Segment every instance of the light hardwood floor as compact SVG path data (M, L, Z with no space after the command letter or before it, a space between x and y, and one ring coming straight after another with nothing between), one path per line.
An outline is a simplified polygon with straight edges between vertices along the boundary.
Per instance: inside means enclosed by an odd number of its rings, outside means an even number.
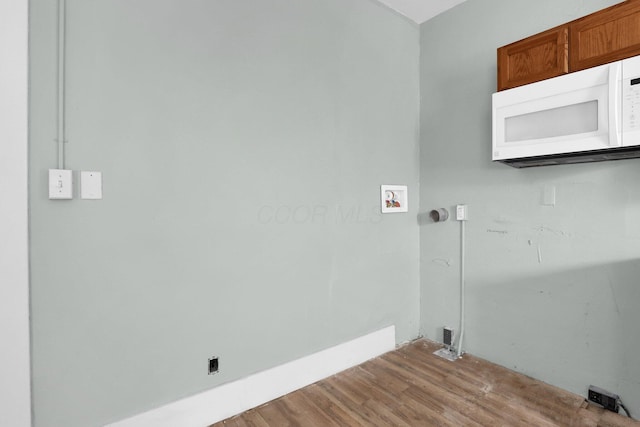
M239 415L213 425L212 427L236 427L335 426L470 426L603 427L640 426L639 422L590 405L581 397L469 355L452 363L432 354L441 345L425 340L418 340L389 353Z

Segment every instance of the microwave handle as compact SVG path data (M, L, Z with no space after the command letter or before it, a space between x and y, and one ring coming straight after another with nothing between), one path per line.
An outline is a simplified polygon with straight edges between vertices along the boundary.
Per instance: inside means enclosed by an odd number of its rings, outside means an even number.
M608 84L609 88L609 98L608 102L609 108L609 146L621 146L620 121L621 89L621 62L619 61L610 64L609 69L609 80Z

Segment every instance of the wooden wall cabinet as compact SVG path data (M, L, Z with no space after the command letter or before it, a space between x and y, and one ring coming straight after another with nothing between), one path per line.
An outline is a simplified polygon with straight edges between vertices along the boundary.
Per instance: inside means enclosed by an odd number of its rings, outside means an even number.
M570 27L570 41L569 54L570 71L576 71L619 60L640 54L640 1L634 0L628 0L621 3L571 22Z
M628 0L557 27L502 47L498 49L497 86L499 91L546 79L634 56L640 55L640 0Z
M498 90L503 90L561 75L568 72L568 44L569 31L568 26L564 25L527 38L500 48L497 52L498 58Z

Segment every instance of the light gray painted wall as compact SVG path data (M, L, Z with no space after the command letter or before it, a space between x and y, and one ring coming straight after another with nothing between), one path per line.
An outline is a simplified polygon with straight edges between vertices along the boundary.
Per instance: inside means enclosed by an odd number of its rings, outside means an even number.
M640 160L518 170L490 162L491 132L491 96L496 84L496 48L608 6L615 1L554 0L532 1L470 0L421 26L421 211L466 202L470 208L470 220L467 225L467 328L465 349L477 355L584 396L590 383L619 393L633 413L640 414L640 366L637 362L640 349L640 279ZM421 331L429 338L441 339L442 325L458 325L459 223L453 222L435 224L424 221L421 227ZM545 186L556 186L557 202L555 207L541 205Z
M418 226L419 28L369 0L218 0L68 0L68 168L103 171L104 200L47 201L46 170L55 166L55 0L31 1L31 184L33 377L36 426L97 426L129 416L394 324L399 342L417 337L419 324L419 239ZM408 184L412 208L410 214L379 215L379 184ZM206 374L207 358L220 356L220 373L212 377Z

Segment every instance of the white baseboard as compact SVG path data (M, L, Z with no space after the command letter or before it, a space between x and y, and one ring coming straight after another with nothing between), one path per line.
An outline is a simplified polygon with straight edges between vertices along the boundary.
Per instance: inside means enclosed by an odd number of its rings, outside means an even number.
M109 425L108 427L204 427L265 403L390 351L395 348L395 327L391 326L370 334L285 364L218 387L196 395Z

